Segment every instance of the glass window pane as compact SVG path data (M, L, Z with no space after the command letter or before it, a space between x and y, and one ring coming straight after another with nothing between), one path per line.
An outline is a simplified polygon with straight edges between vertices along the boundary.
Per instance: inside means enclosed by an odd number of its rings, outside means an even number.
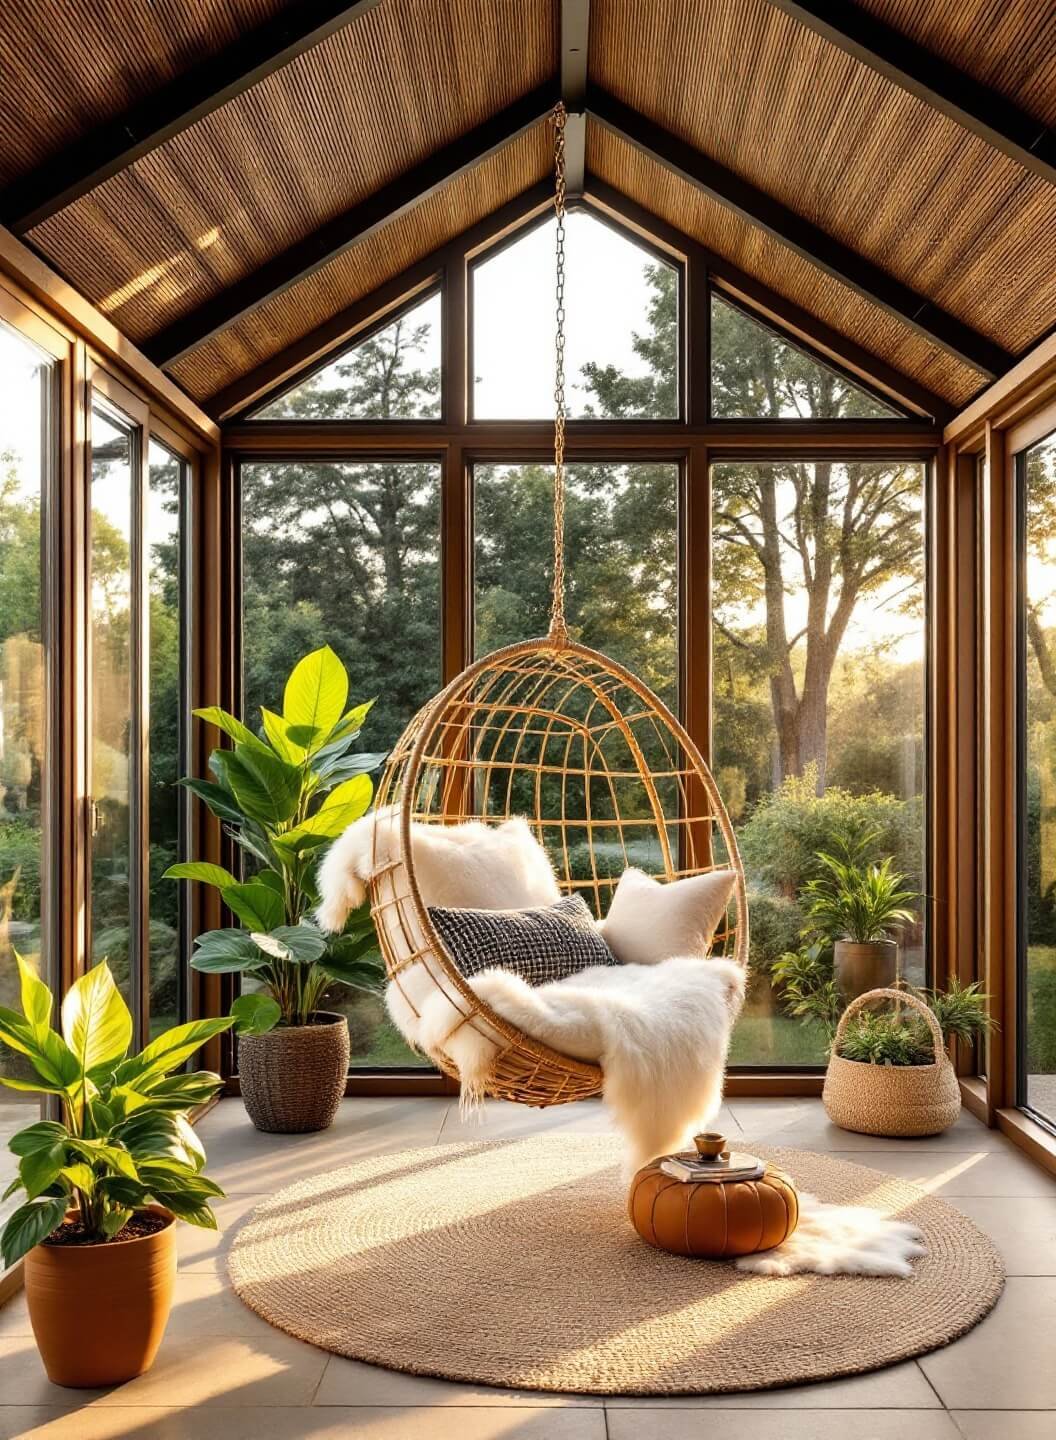
M249 724L258 724L260 706L281 710L283 680L303 655L328 643L348 668L352 703L378 697L361 738L363 750L387 751L422 704L437 691L440 681L440 466L432 461L333 463L293 459L242 465L244 713ZM407 1050L377 1001L335 987L323 1004L349 1014L353 1065L400 1065L429 1063Z
M42 521L52 416L52 362L0 322L0 560L0 1005L19 1009L19 986L15 951L49 980L42 934L42 868L44 837L45 654L42 619ZM0 1194L14 1176L18 1160L7 1149L7 1140L40 1112L39 1097L0 1088ZM30 1065L5 1046L0 1053L0 1075L29 1080L33 1075ZM15 1196L0 1202L0 1224L20 1202Z
M253 419L327 420L332 419L401 420L438 418L440 411L441 321L441 295L434 293L365 340L358 342L305 380L253 413Z
M136 432L97 402L91 415L91 529L90 542L91 770L90 787L93 803L90 960L94 964L107 959L124 997L132 1008L131 963L131 823L132 689L131 654L131 550Z
M566 612L571 638L624 664L678 713L678 609L677 586L678 465L670 463L576 463L568 467L566 520L567 572ZM551 602L553 470L549 464L479 464L474 471L475 591L473 644L478 657L500 647L547 634ZM588 796L583 785L563 786L553 775L544 779L540 803L543 814L575 823L544 831L543 838L564 870L563 846L567 843L569 878L586 886L592 875L590 832L574 822L585 821L590 798L594 816L607 815L612 791ZM627 841L626 856L646 871L663 871L662 856L652 828L643 827L641 839ZM595 830L592 845L597 873L615 880L626 865L621 840L600 841ZM660 737L638 733L647 765L668 772L672 763ZM643 800L639 784L616 779L629 819ZM611 894L583 889L584 899L605 908ZM522 799L526 811L537 805L533 788ZM528 758L531 740L521 756Z
M181 887L161 879L165 869L179 858L181 791L176 784L183 772L181 760L181 641L180 526L181 497L186 461L152 438L148 449L147 544L149 595L149 806L150 845L149 1028L152 1036L181 1021L180 949L179 918Z
M759 320L713 293L711 299L711 405L714 418L776 419L877 419L900 418L901 413Z
M713 468L714 771L742 849L749 891L751 987L734 1039L731 1063L781 1066L825 1063L827 1038L823 1023L794 1015L770 979L780 956L803 948L804 886L822 871L817 857L862 840L862 860L891 856L915 892L923 889L925 828L923 795L925 660L923 467L915 462L720 463ZM926 979L922 909L917 922L900 930L900 971L915 984ZM819 980L831 973L831 944L818 956Z
M1026 688L1025 743L1026 785L1026 842L1025 971L1024 1102L1050 1120L1056 1122L1056 669L1056 437L1051 437L1030 449L1025 455L1026 553L1025 635Z
M572 417L665 419L678 416L678 273L624 235L585 213L573 212L566 221L566 365L568 414ZM473 363L472 415L479 419L541 419L554 415L555 265L554 221L550 219L472 269Z

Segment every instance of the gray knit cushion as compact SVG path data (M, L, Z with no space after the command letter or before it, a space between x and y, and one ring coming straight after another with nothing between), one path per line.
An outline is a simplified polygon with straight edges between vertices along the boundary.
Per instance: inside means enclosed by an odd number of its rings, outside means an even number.
M502 911L429 907L429 914L438 933L462 974L468 977L490 968L502 968L516 973L532 986L566 978L592 966L619 964L605 942L585 902L578 896L568 896L548 907Z

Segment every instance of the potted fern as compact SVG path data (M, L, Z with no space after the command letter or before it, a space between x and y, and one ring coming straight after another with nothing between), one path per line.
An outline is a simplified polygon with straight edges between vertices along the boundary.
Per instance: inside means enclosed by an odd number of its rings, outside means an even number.
M50 1380L64 1386L95 1387L123 1382L151 1367L169 1314L176 1268L175 1220L216 1229L210 1202L224 1192L204 1175L205 1152L186 1114L213 1096L223 1082L217 1074L181 1069L202 1043L232 1025L232 1017L194 1021L166 1031L133 1057L127 1055L133 1032L132 1018L105 961L74 982L61 1005L61 1033L52 1027L53 994L18 955L22 1013L0 1006L0 1041L30 1063L36 1079L0 1076L4 1087L51 1096L62 1118L38 1120L13 1135L8 1146L18 1160L18 1172L3 1198L21 1192L25 1198L3 1226L0 1248L5 1266L25 1257L24 1278L31 1323Z
M320 851L369 809L374 791L369 775L385 758L383 754L357 752L355 748L372 701L346 709L349 685L346 669L328 646L303 657L286 681L281 714L262 707L259 734L218 706L195 710L195 715L219 728L232 742L231 748L213 750L208 763L213 780L186 778L183 782L224 824L225 832L242 851L248 873L243 881L221 866L204 862L183 862L169 867L165 877L213 885L238 925L198 935L190 965L201 972L240 974L244 990L231 1009L240 1022L239 1072L243 1101L256 1128L278 1134L325 1129L332 1121L344 1092L350 1051L347 1017L322 1008L323 995L335 982L374 993L382 971L368 906L352 913L341 935L325 935L310 917L318 901L314 872Z
M870 990L891 986L898 976L899 948L891 932L894 925L913 922L917 916L910 906L921 897L905 887L906 876L894 869L892 856L878 863L864 863L857 857L874 836L864 837L853 852L842 857L821 851L815 856L823 871L803 888L802 895L807 921L805 937L821 943L832 943L835 983L845 1003Z

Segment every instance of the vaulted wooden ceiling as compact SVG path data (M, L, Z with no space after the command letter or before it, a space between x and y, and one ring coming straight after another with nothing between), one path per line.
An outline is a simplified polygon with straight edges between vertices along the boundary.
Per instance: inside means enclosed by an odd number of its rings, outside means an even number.
M561 93L588 118L573 134L573 165L620 191L958 406L1052 328L1056 311L1056 6L1013 0L865 0L856 4L762 0L359 0L196 0L27 0L0 10L0 223L10 226L202 402L550 173L547 110ZM585 78L579 26L589 37Z

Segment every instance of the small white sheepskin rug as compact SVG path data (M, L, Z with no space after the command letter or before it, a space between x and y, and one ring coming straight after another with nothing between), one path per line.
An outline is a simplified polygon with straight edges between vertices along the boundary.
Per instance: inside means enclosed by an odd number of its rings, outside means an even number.
M658 1154L678 1150L716 1114L720 1103L728 1042L744 997L744 974L732 960L674 957L657 964L597 967L534 989L509 971L485 970L469 982L483 1000L512 1024L563 1054L601 1064L604 1072L604 1096L626 1141L625 1162L629 1174ZM561 894L548 858L523 819L496 825L412 825L416 878L424 904L461 908L523 908L554 903ZM459 1069L463 1107L472 1109L482 1095L502 1037L481 1033L484 1024L459 1026L462 1016L420 961L401 972L399 985L388 985L385 999L393 1022L411 1045L434 1056L442 1048ZM363 903L372 866L386 864L399 844L393 812L384 808L357 821L333 844L320 866L318 920L325 930L340 931L350 910ZM424 937L411 934L403 943L424 944Z
M912 1274L912 1261L926 1254L923 1234L916 1226L887 1216L871 1208L824 1203L811 1193L799 1193L799 1224L791 1236L775 1249L739 1259L735 1264L739 1270L765 1276L790 1276L798 1273L843 1274L907 1278Z

